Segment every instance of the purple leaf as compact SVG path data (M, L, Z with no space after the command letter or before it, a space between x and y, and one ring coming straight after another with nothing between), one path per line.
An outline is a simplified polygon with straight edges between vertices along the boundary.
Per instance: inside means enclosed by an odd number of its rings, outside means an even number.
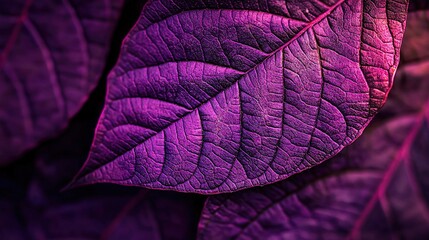
M259 189L252 189L234 194L210 197L203 212L199 230L199 239L258 239L262 236L267 239L422 239L429 238L429 179L429 165L427 159L427 149L429 149L429 104L420 116L403 117L394 120L374 131L368 131L354 144L332 159L321 165L285 181Z
M93 1L71 0L58 1L38 0L22 0L10 1L2 0L0 4L0 15L2 19L0 27L0 132L0 164L7 164L43 140L53 136L66 126L67 122L79 109L95 85L100 76L103 69L112 33L122 4L122 0L108 1Z
M410 12L407 19L407 26L401 50L401 63L396 74L395 83L386 105L383 109L383 114L392 116L405 113L418 112L424 104L429 98L429 5L427 1L414 1L415 4L419 2L426 3L427 7L422 10Z
M208 194L233 191L254 186L259 186L278 181L316 165L334 155L357 138L384 102L398 64L399 50L405 25L407 0L369 1L342 0L332 1L221 1L153 0L146 5L138 22L125 41L118 64L110 74L108 96L88 161L77 177L74 186L102 182Z

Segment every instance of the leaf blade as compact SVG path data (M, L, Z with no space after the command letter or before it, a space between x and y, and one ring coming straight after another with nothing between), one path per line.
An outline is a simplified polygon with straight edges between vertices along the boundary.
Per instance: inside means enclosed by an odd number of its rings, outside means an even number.
M370 2L355 2L339 1L321 6L316 4L306 14L312 18L304 26L298 21L272 14L270 23L254 20L267 15L261 10L240 11L249 6L233 6L221 1L227 9L211 9L188 5L182 1L176 1L177 5L184 6L179 13L164 16L152 25L145 16L159 7L163 1L153 1L146 6L138 23L126 41L121 59L111 74L108 98L89 159L77 177L76 185L103 182L204 193L227 192L278 181L317 164L335 154L359 135L385 99L398 61L398 53L405 17L404 7L407 3L387 2L386 9L402 10L394 16L379 9L380 19L373 18L362 11L372 6ZM361 18L379 26L384 30L378 33L352 24ZM110 134L106 130L119 126L118 122L134 124L144 128L123 128ZM292 8L300 6L300 3L278 1L279 5ZM125 97L123 105L115 105L112 101L119 95ZM238 47L237 43L259 49L255 51ZM228 69L231 79L219 74ZM284 29L283 37L279 38L277 29ZM138 74L132 69L144 69L144 74ZM267 53L269 46L277 46L274 51ZM184 19L192 19L192 24L186 24ZM257 27L246 29L249 23ZM157 63L161 70L153 70ZM368 38L377 39L367 44ZM332 21L339 26L331 28ZM237 33L231 34L231 25ZM378 45L376 52L371 44ZM278 39L283 39L283 44L278 44ZM378 51L383 57L375 57ZM177 106L170 107L171 100Z

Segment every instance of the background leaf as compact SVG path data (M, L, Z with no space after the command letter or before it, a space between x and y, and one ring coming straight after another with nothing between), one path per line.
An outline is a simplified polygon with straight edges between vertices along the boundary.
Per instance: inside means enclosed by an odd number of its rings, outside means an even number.
M407 19L407 26L401 50L401 62L396 75L395 82L386 105L383 109L383 115L391 117L406 113L413 113L418 112L429 98L429 10L429 3L426 1L415 0L410 7L411 9Z
M0 15L2 19L0 27L0 165L9 163L45 139L52 137L65 127L69 119L76 114L87 98L90 92L95 86L103 70L110 44L110 39L122 6L122 0L109 1L55 0L20 0L14 1L0 0Z

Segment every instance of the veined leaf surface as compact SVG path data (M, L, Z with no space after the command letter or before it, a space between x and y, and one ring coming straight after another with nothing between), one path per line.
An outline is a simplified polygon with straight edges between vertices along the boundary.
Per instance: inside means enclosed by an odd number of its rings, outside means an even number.
M384 102L398 64L399 52L406 20L407 0L363 1L352 0L298 1L291 0L251 1L217 1L153 0L146 5L138 22L125 41L118 64L110 74L108 96L89 158L73 185L103 182L208 194L228 192L278 181L316 165L333 156L357 138Z

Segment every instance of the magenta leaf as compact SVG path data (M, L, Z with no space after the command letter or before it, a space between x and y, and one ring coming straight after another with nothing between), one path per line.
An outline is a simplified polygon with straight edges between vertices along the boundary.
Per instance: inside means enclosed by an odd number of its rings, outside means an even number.
M123 0L93 1L69 0L59 1L37 0L21 0L7 1L0 1L0 15L2 20L0 27L0 164L7 164L43 140L53 136L66 126L67 122L79 109L94 87L100 76L105 64L105 58L109 49L110 40Z
M221 1L153 0L146 5L138 22L125 41L118 64L110 74L108 95L89 158L71 186L103 182L207 194L236 191L240 189L264 185L281 180L318 164L334 155L357 138L384 102L398 64L399 50L405 25L407 0L368 1L347 0L327 1L286 1L282 0L264 1Z
M404 117L396 119L376 130L366 132L359 140L332 159L321 165L279 183L259 189L251 189L233 194L210 197L203 212L199 230L199 239L258 239L262 236L267 239L429 239L429 167L426 150L429 149L429 104L419 117Z

